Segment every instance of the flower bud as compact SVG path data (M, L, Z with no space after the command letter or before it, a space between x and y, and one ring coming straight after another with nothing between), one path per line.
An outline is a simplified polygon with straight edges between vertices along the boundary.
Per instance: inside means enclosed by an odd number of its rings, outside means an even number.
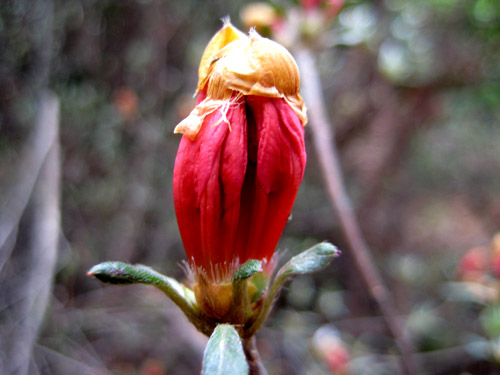
M208 315L221 319L230 312L232 294L229 282L239 266L249 259L259 259L269 266L274 251L290 213L304 170L306 161L303 126L306 122L305 107L299 93L300 84L297 66L288 51L276 43L251 32L248 37L228 23L211 39L200 62L197 105L188 117L175 127L175 132L183 134L176 159L174 171L174 203L181 235L188 258L196 278L195 293L198 303Z

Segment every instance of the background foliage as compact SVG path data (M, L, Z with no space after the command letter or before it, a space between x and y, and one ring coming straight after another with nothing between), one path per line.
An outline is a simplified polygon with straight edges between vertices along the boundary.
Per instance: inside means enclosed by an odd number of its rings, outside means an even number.
M174 215L171 186L173 165L179 139L171 130L192 108L199 59L205 45L221 24L219 19L227 14L241 28L240 13L247 1L73 0L36 1L10 0L0 5L0 189L4 208L22 170L19 162L35 121L41 89L47 85L60 98L60 134L62 169L62 230L53 293L32 357L30 374L109 374L113 373L150 375L199 373L206 339L194 330L176 308L157 291L138 286L123 288L101 286L84 275L93 264L108 260L140 262L182 280L184 255ZM374 258L392 293L422 368L427 374L496 374L500 350L499 280L488 267L500 247L490 254L491 240L500 227L500 6L497 0L387 0L383 1L349 1L321 37L316 56L350 194ZM294 210L280 245L285 259L317 242L327 239L345 251L335 264L321 273L296 279L278 301L274 315L258 336L264 362L270 374L394 374L394 345L360 280L325 193L315 153L308 139L308 168ZM28 269L19 268L23 245L30 239L19 235L14 253L2 270L0 284L2 330L12 329L22 317L7 316ZM304 13L298 3L284 0L270 3L284 15L291 9ZM461 255L478 246L486 246L477 255L464 259ZM3 214L2 222L16 219ZM0 355L3 365L10 359Z

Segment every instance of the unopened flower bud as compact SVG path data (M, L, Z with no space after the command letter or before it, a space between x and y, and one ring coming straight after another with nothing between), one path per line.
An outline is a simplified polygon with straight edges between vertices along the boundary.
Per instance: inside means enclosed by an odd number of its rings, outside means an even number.
M183 134L176 159L174 173L174 201L180 232L188 258L197 282L195 293L199 304L210 315L221 318L231 299L230 283L232 275L246 260L255 259L269 265L278 241L289 216L303 175L306 161L303 126L306 122L305 107L299 93L300 83L298 69L292 56L282 46L253 32L248 37L228 23L211 39L200 62L197 105L186 119L176 126L175 132Z

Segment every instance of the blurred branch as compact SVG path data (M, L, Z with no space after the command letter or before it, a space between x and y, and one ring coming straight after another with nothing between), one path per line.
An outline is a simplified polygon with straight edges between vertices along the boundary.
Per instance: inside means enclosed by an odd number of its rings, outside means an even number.
M386 323L395 340L402 357L401 366L404 373L409 375L417 373L416 366L412 357L412 348L404 336L392 299L379 274L371 258L369 249L362 235L345 188L335 145L331 129L332 127L327 118L319 76L315 64L314 56L307 49L298 49L296 53L297 61L302 75L303 93L309 108L309 115L315 149L316 149L327 188L328 194L356 263L369 292L378 305Z
M19 222L28 202L40 171L51 146L56 138L57 127L45 126L53 119L47 119L48 113L41 113L48 108L39 103L39 113L35 127L28 142L21 162L18 168L19 175L7 194L7 199L1 204L0 217L0 273L10 255L15 244L15 239ZM43 91L47 86L49 78L52 38L53 6L52 0L39 0L32 5L37 8L38 15L33 32L35 41L34 46L35 62L32 74L32 85L38 91L39 101L42 102Z
M10 196L4 205L0 215L0 272L3 292L2 297L3 318L0 324L1 348L4 355L0 364L0 373L5 374L25 375L37 370L33 357L33 348L36 341L41 323L50 298L57 255L60 225L60 151L58 138L59 128L59 102L56 96L47 90L50 72L50 65L52 46L53 0L39 0L33 3L33 28L32 32L33 46L33 61L31 73L31 84L38 100L38 106L34 123L34 129L28 142L23 159L18 168L19 173L17 181L10 189ZM3 267L8 260L11 267Z
M59 144L57 140L59 117L59 100L52 94L47 92L41 97L36 124L36 131L53 135L48 146L48 152L45 158L32 194L29 206L29 225L19 229L19 236L29 240L25 243L18 241L14 258L11 262L15 266L15 270L3 276L3 287L8 283L8 288L5 316L5 320L0 328L2 337L8 339L4 341L2 349L7 355L8 361L2 362L2 374L28 374L32 351L45 310L47 306L52 286L53 275L56 262L59 235L60 219L60 167ZM34 149L34 155L39 150Z
M104 366L97 367L81 360L77 360L47 347L40 345L35 345L34 352L36 358L42 360L47 363L47 367L50 367L52 374L62 374L75 373L79 375L93 375L97 374L102 375L114 375L111 371L106 370Z
M21 217L28 203L38 177L43 166L46 160L47 156L57 137L57 126L53 126L57 121L58 109L54 107L55 103L48 103L47 98L43 98L40 104L40 111L30 140L28 140L24 155L18 168L19 174L17 181L11 187L6 201L2 206L0 213L0 273L8 259L15 244L15 237Z

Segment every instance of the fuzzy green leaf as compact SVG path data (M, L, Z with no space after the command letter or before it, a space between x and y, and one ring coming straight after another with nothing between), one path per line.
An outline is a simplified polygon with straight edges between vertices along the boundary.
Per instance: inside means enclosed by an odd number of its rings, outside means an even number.
M132 265L121 262L104 262L93 267L88 271L87 275L95 277L99 280L106 283L123 285L124 284L143 284L155 286L167 295L184 313L191 322L203 333L210 335L215 324L200 312L193 291L174 279L161 274L147 266L141 265Z
M87 274L94 277L103 282L113 284L132 284L136 283L149 284L156 284L161 283L161 279L163 275L158 274L157 272L148 267L140 265L132 265L121 262L103 262L91 268Z
M251 336L260 328L267 316L281 288L286 281L295 276L308 274L319 270L325 267L336 257L340 255L340 251L333 245L326 242L322 242L295 256L286 263L278 272L266 297L263 307L259 316L256 320L247 330L244 334Z
M191 305L195 303L194 293L189 289L174 279L161 274L149 267L142 265L132 265L121 262L105 262L92 267L87 274L94 277L103 282L113 284L143 284L155 286L161 290L176 303L179 302Z
M220 324L214 330L209 340L206 348L204 354L201 375L248 375L249 369L243 349L240 337L234 327L228 324Z
M322 242L295 256L282 267L278 273L277 280L275 281L282 283L291 277L308 274L319 270L325 267L336 257L340 255L340 251L333 245L327 242Z

